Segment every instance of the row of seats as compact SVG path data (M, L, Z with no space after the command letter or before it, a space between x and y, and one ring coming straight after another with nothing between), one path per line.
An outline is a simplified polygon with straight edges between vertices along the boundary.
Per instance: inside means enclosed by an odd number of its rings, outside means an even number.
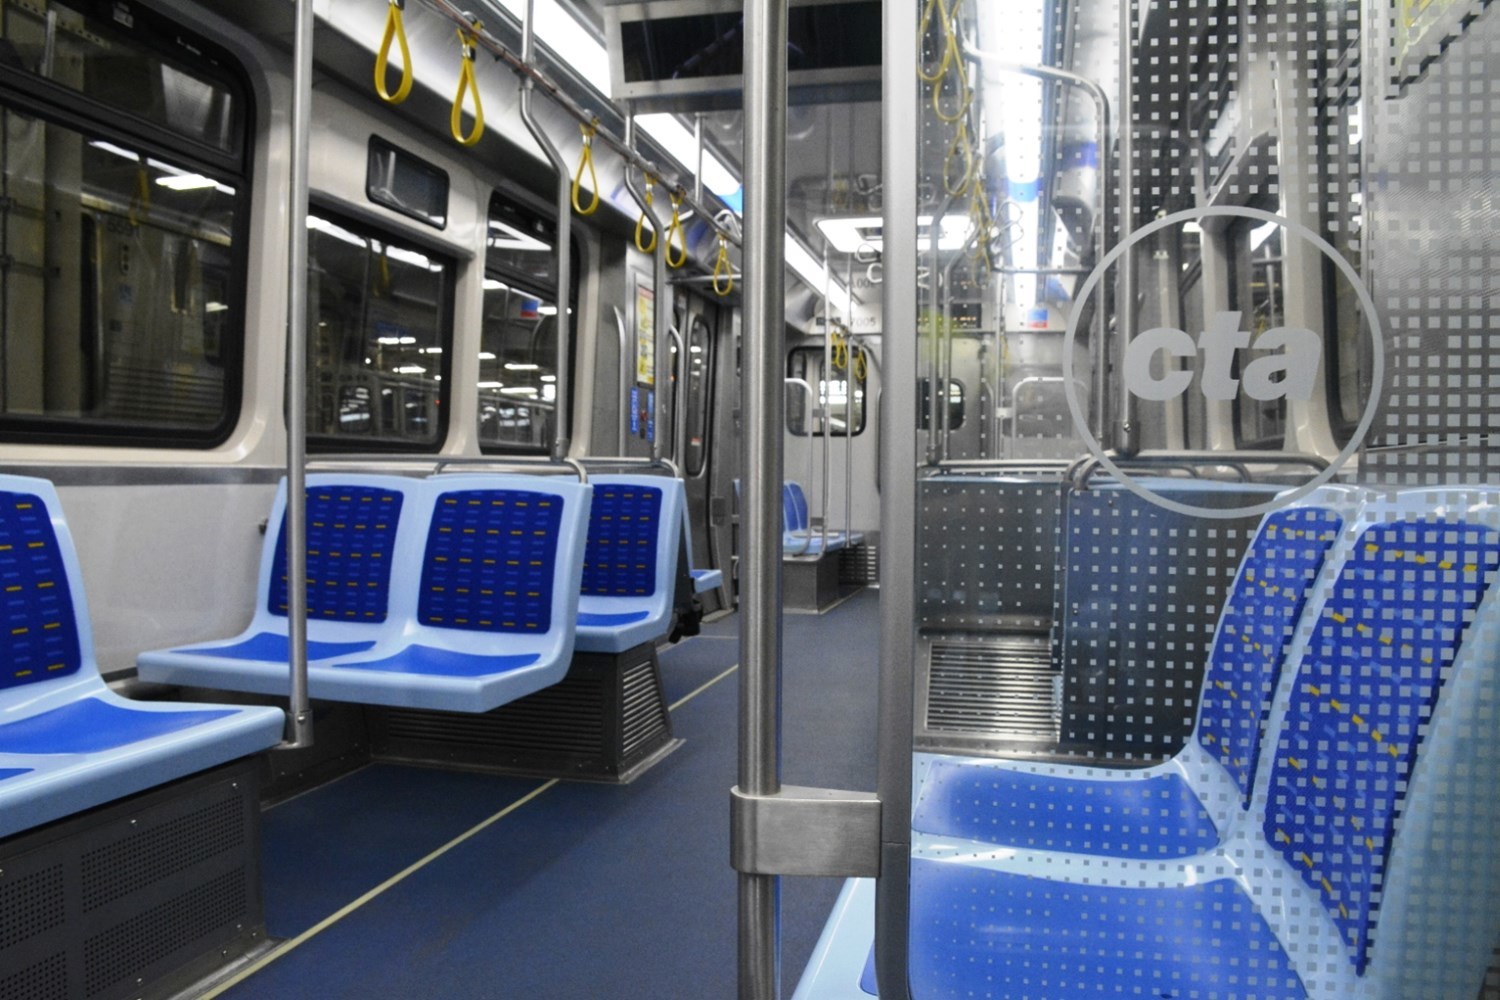
M913 997L1076 997L1109 995L1301 998L1473 997L1478 991L1500 930L1500 850L1495 721L1500 715L1500 598L1489 592L1500 560L1500 497L1492 490L1426 488L1388 493L1326 488L1266 518L1249 546L1222 613L1206 670L1194 735L1182 752L1160 766L1130 770L946 757L920 757L915 766L910 966ZM874 994L869 885L850 884L839 909L850 935L831 930L798 995L808 1000Z
M671 625L685 512L683 483L663 477L596 476L588 486L549 477L453 475L425 479L324 473L307 477L309 693L316 699L482 713L561 680L577 651L617 654L665 636ZM268 748L281 740L285 715L276 708L130 701L104 684L95 661L77 559L54 489L43 480L3 475L0 479L0 582L8 625L0 683L0 837ZM141 678L155 682L274 695L289 690L284 482L275 501L263 550L251 624L237 637L144 653L138 658Z
M786 481L783 485L783 554L787 556L816 556L861 544L864 540L861 532L825 530L811 525L807 500L801 485L794 481Z

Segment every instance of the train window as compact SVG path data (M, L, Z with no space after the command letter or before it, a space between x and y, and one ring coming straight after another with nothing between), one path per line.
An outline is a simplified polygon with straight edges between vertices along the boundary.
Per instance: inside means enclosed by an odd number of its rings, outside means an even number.
M242 146L238 85L190 65L209 59L178 32L152 33L150 15L121 25L105 15L123 4L52 3L40 15L32 5L8 5L0 24L0 121L6 140L0 148L4 198L0 200L0 419L0 435L9 440L59 440L71 443L213 445L224 439L237 417L242 324L246 184L240 159L220 153Z
M844 368L834 367L832 379L825 377L825 354L823 346L795 347L788 355L788 376L806 381L818 395L818 408L828 414L828 432L833 436L851 436L861 434L865 427L866 380L857 374L853 380L853 395L850 399L850 377ZM800 435L820 435L824 433L823 419L818 415L808 415L805 395L799 390L789 390L787 398L787 421L789 432Z
M1230 288L1230 307L1240 312L1253 341L1266 330L1284 325L1285 283L1282 278L1282 228L1275 224L1245 220L1235 224L1230 231L1229 244L1235 257ZM1235 429L1238 447L1280 449L1283 443L1286 427L1286 401L1284 397L1265 401L1248 401L1239 395L1234 399ZM1244 352L1248 359L1242 362L1237 353L1235 374L1238 378L1239 367L1269 352L1251 350Z
M391 235L317 210L308 217L309 344L308 429L310 447L319 450L370 449L433 450L441 443L447 425L442 390L451 351L452 263Z
M553 221L496 195L490 201L481 334L478 425L481 448L487 452L546 451L553 437L558 374L556 368L559 305L554 244L557 228ZM578 262L576 250L571 264L576 275ZM569 350L573 346L569 321Z
M28 89L50 101L73 104L57 94L60 90L70 91L142 125L160 129L222 153L237 154L243 144L244 103L229 60L206 41L188 35L178 25L135 4L98 0L54 0L45 4L14 3L5 5L0 71L7 83Z
M963 426L966 408L966 397L964 383L958 379L948 380L948 430L957 430ZM918 424L920 431L929 429L931 422L930 416L931 412L930 381L925 377L919 380L919 395Z
M687 435L685 453L683 457L684 472L689 476L700 476L707 466L712 364L712 336L708 324L701 315L694 315L690 328L687 345L688 356L686 376L686 407Z
M382 138L371 135L368 149L366 194L371 201L440 229L446 226L449 195L449 179L446 172L396 147Z

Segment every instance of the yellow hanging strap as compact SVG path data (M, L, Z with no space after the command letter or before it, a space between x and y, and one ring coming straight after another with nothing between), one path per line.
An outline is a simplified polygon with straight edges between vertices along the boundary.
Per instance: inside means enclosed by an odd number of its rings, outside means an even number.
M954 124L967 112L971 96L960 44L958 25L962 0L956 0L950 11L944 0L927 0L919 26L919 35L925 39L935 21L941 34L940 47L943 52L934 69L929 70L927 64L919 61L917 71L920 79L932 85L931 103L937 117L946 123ZM956 110L951 113L944 110L942 96L946 83L953 79L956 92Z
M128 210L129 223L133 226L138 226L142 220L150 214L151 208L151 200L150 179L143 160L138 167L136 190L129 203Z
M948 194L955 197L965 192L975 174L975 158L970 141L967 113L958 120L954 136L948 148L944 164L944 187ZM955 163L963 167L956 180L952 181Z
M597 119L587 124L579 124L582 135L582 149L581 158L573 178L571 190L572 207L579 215L586 216L591 215L598 209L600 202L597 176L592 155L592 142L597 130ZM588 171L590 180L589 185L593 200L586 206L580 204L580 192L582 177L586 166Z
M484 116L481 99L474 72L474 64L477 42L477 33L483 25L476 21L472 31L461 28L457 29L457 35L460 41L462 55L458 88L452 106L450 118L450 129L454 140L466 147L475 145L482 136L484 129ZM472 132L465 135L462 129L462 116L464 100L466 90L472 95L474 110L474 126Z
M374 75L375 90L382 100L393 105L402 103L409 96L414 80L411 58L402 15L406 0L390 0L384 33L375 64ZM402 67L401 81L393 94L386 85L387 68L391 45L393 40L399 45Z
M665 255L668 266L675 269L683 266L688 260L685 235L679 212L684 196L680 189L671 193L672 212L666 235ZM679 243L674 257L674 235Z
M727 237L721 231L718 235L718 250L714 268L712 284L714 292L721 297L728 297L734 291L734 283L732 266L729 254Z
M944 36L941 46L942 53L935 69L929 71L925 62L919 60L918 75L923 82L936 84L946 75L951 65L953 52L947 36L946 26L949 21L949 15L944 0L927 0L919 24L918 38L925 39L932 27L935 15L939 24L944 26Z
M849 343L836 328L830 335L831 347L831 359L834 370L842 370L846 368L849 362Z
M649 243L643 242L642 236L647 221L649 210L653 203L655 179L648 173L645 177L645 186L644 199L646 207L642 212L638 220L635 230L635 242L637 249L646 254L654 253L657 245L656 221L653 217L651 221L650 239Z
M856 347L853 351L853 372L855 379L859 382L863 382L867 380L868 372L868 364L865 350L861 347Z
M972 223L976 228L977 240L969 255L974 264L983 263L982 280L987 280L989 274L993 269L993 262L990 249L990 233L994 226L986 195L984 173L980 171L974 175L970 191L970 199L969 212Z

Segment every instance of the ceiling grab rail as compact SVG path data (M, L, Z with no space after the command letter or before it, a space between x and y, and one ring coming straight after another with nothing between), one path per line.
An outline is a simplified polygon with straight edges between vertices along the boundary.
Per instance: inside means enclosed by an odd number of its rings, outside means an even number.
M520 115L527 129L547 157L557 176L555 211L557 227L556 245L558 302L555 369L557 375L554 418L554 437L551 447L551 458L560 461L570 452L570 399L569 342L571 335L571 206L572 186L568 163L535 118L533 104L536 76L528 75L521 80ZM522 59L529 66L535 59L534 0L526 0L522 29ZM476 25L474 32L476 38L479 30Z
M962 54L965 59L995 71L1017 73L1081 88L1091 97L1097 107L1097 126L1096 144L1098 163L1107 163L1110 140L1110 106L1108 96L1098 83L1076 73L1048 66L1016 64L987 51L965 47ZM1095 436L1103 447L1109 447L1107 353L1105 341L1108 334L1107 313L1101 304L1095 308L1095 329L1090 348L1092 366L1091 419ZM1111 209L1107 170L1098 182L1099 214L1095 227L1097 237L1096 266L1103 261L1108 249L1108 227ZM1124 239L1129 230L1126 212L1130 211L1130 192L1127 184L1122 186L1121 216L1122 224L1120 239ZM1020 273L1073 273L1077 268L1044 268L1030 269L1012 268ZM1122 131L1122 163L1128 164L1128 148ZM1122 19L1128 20L1130 4L1126 3Z
M303 749L313 745L313 720L308 689L307 584L306 559L307 540L306 485L307 357L307 290L308 230L304 222L309 208L309 159L312 107L313 53L315 19L314 0L296 0L293 52L294 61L291 124L293 146L290 157L289 205L293 224L289 227L285 381L286 465L287 497L285 516L289 658L288 738L279 746L283 749Z

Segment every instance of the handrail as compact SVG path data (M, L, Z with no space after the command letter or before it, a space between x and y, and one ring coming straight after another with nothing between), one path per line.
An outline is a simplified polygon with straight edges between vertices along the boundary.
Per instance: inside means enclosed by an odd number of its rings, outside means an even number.
M1016 64L984 50L969 48L963 51L964 58L1002 72L1012 72L1076 86L1088 93L1095 103L1098 111L1098 127L1096 141L1097 156L1101 164L1107 163L1107 152L1110 148L1109 99L1102 87L1096 82L1076 73L1048 66ZM1106 399L1108 388L1106 368L1108 354L1104 346L1107 330L1106 310L1101 306L1096 309L1094 342L1091 346L1094 413L1090 413L1097 441L1107 442ZM1108 170L1101 168L1098 186L1100 203L1099 217L1096 221L1097 243L1096 268L1107 254L1110 206ZM1128 172L1129 161L1122 161ZM1038 269L1038 273L1045 273L1045 269Z
M1305 466L1319 472L1328 468L1328 461L1319 456L1300 453L1268 451L1220 451L1204 450L1200 451L1145 451L1129 456L1110 456L1112 460L1118 460L1137 468L1202 467L1222 466L1236 468L1247 482L1251 481L1250 465L1294 465ZM1086 491L1088 480L1104 466L1100 456L1090 455L1077 460L1069 469L1066 477L1071 488L1078 492Z
M1027 385L1050 384L1068 384L1069 378L1060 376L1027 376L1017 381L1010 391L1010 422L1009 435L1012 454L1019 440L1018 421L1020 413L1019 401L1021 389ZM1071 380L1074 384L1089 388L1075 375Z
M288 713L290 737L279 746L285 749L304 749L313 746L313 722L308 685L307 586L306 558L307 542L306 492L307 336L307 229L304 223L309 204L309 158L312 109L313 54L315 19L314 0L296 0L296 20L293 45L294 68L291 124L293 147L289 159L290 177L288 202L291 218L288 253L287 335L285 369L285 400L287 491L285 514L287 574L289 698Z
M619 345L618 382L619 396L617 418L617 449L622 456L627 449L629 420L626 414L626 408L629 404L630 374L633 368L633 360L630 355L630 346L623 312L617 304L612 307L616 320Z
M681 333L674 324L668 324L668 333L676 348L677 368L677 376L671 381L672 391L672 400L671 411L673 415L674 433L672 443L672 460L680 459L686 453L686 396L684 390L687 379L688 359L684 340Z
M808 455L808 482L811 483L815 468L817 450L813 440L811 429L812 414L817 411L816 395L810 384L804 378L786 377L783 382L788 386L801 388L806 394L808 403L807 420L809 444ZM806 534L801 549L790 554L798 556L806 554L811 548L812 537L810 527ZM824 543L826 549L826 536Z
M456 465L478 465L490 468L528 473L541 469L553 468L559 470L566 469L572 472L584 483L588 482L586 469L583 460L570 457L555 459L548 456L503 455L480 455L476 456L361 453L320 455L307 463L309 467L336 468L354 463L363 466L402 465L431 465L433 473L441 472L445 467Z
M558 315L557 321L555 371L557 376L554 419L554 437L550 453L555 461L563 459L570 449L570 435L569 362L571 279L571 230L572 184L567 162L535 117L532 105L536 79L527 75L522 82L520 98L520 115L527 129L547 157L557 175L556 211L557 231L554 249L557 257ZM533 63L535 53L534 0L526 0L523 29L523 61ZM475 24L470 38L477 38L481 28Z

